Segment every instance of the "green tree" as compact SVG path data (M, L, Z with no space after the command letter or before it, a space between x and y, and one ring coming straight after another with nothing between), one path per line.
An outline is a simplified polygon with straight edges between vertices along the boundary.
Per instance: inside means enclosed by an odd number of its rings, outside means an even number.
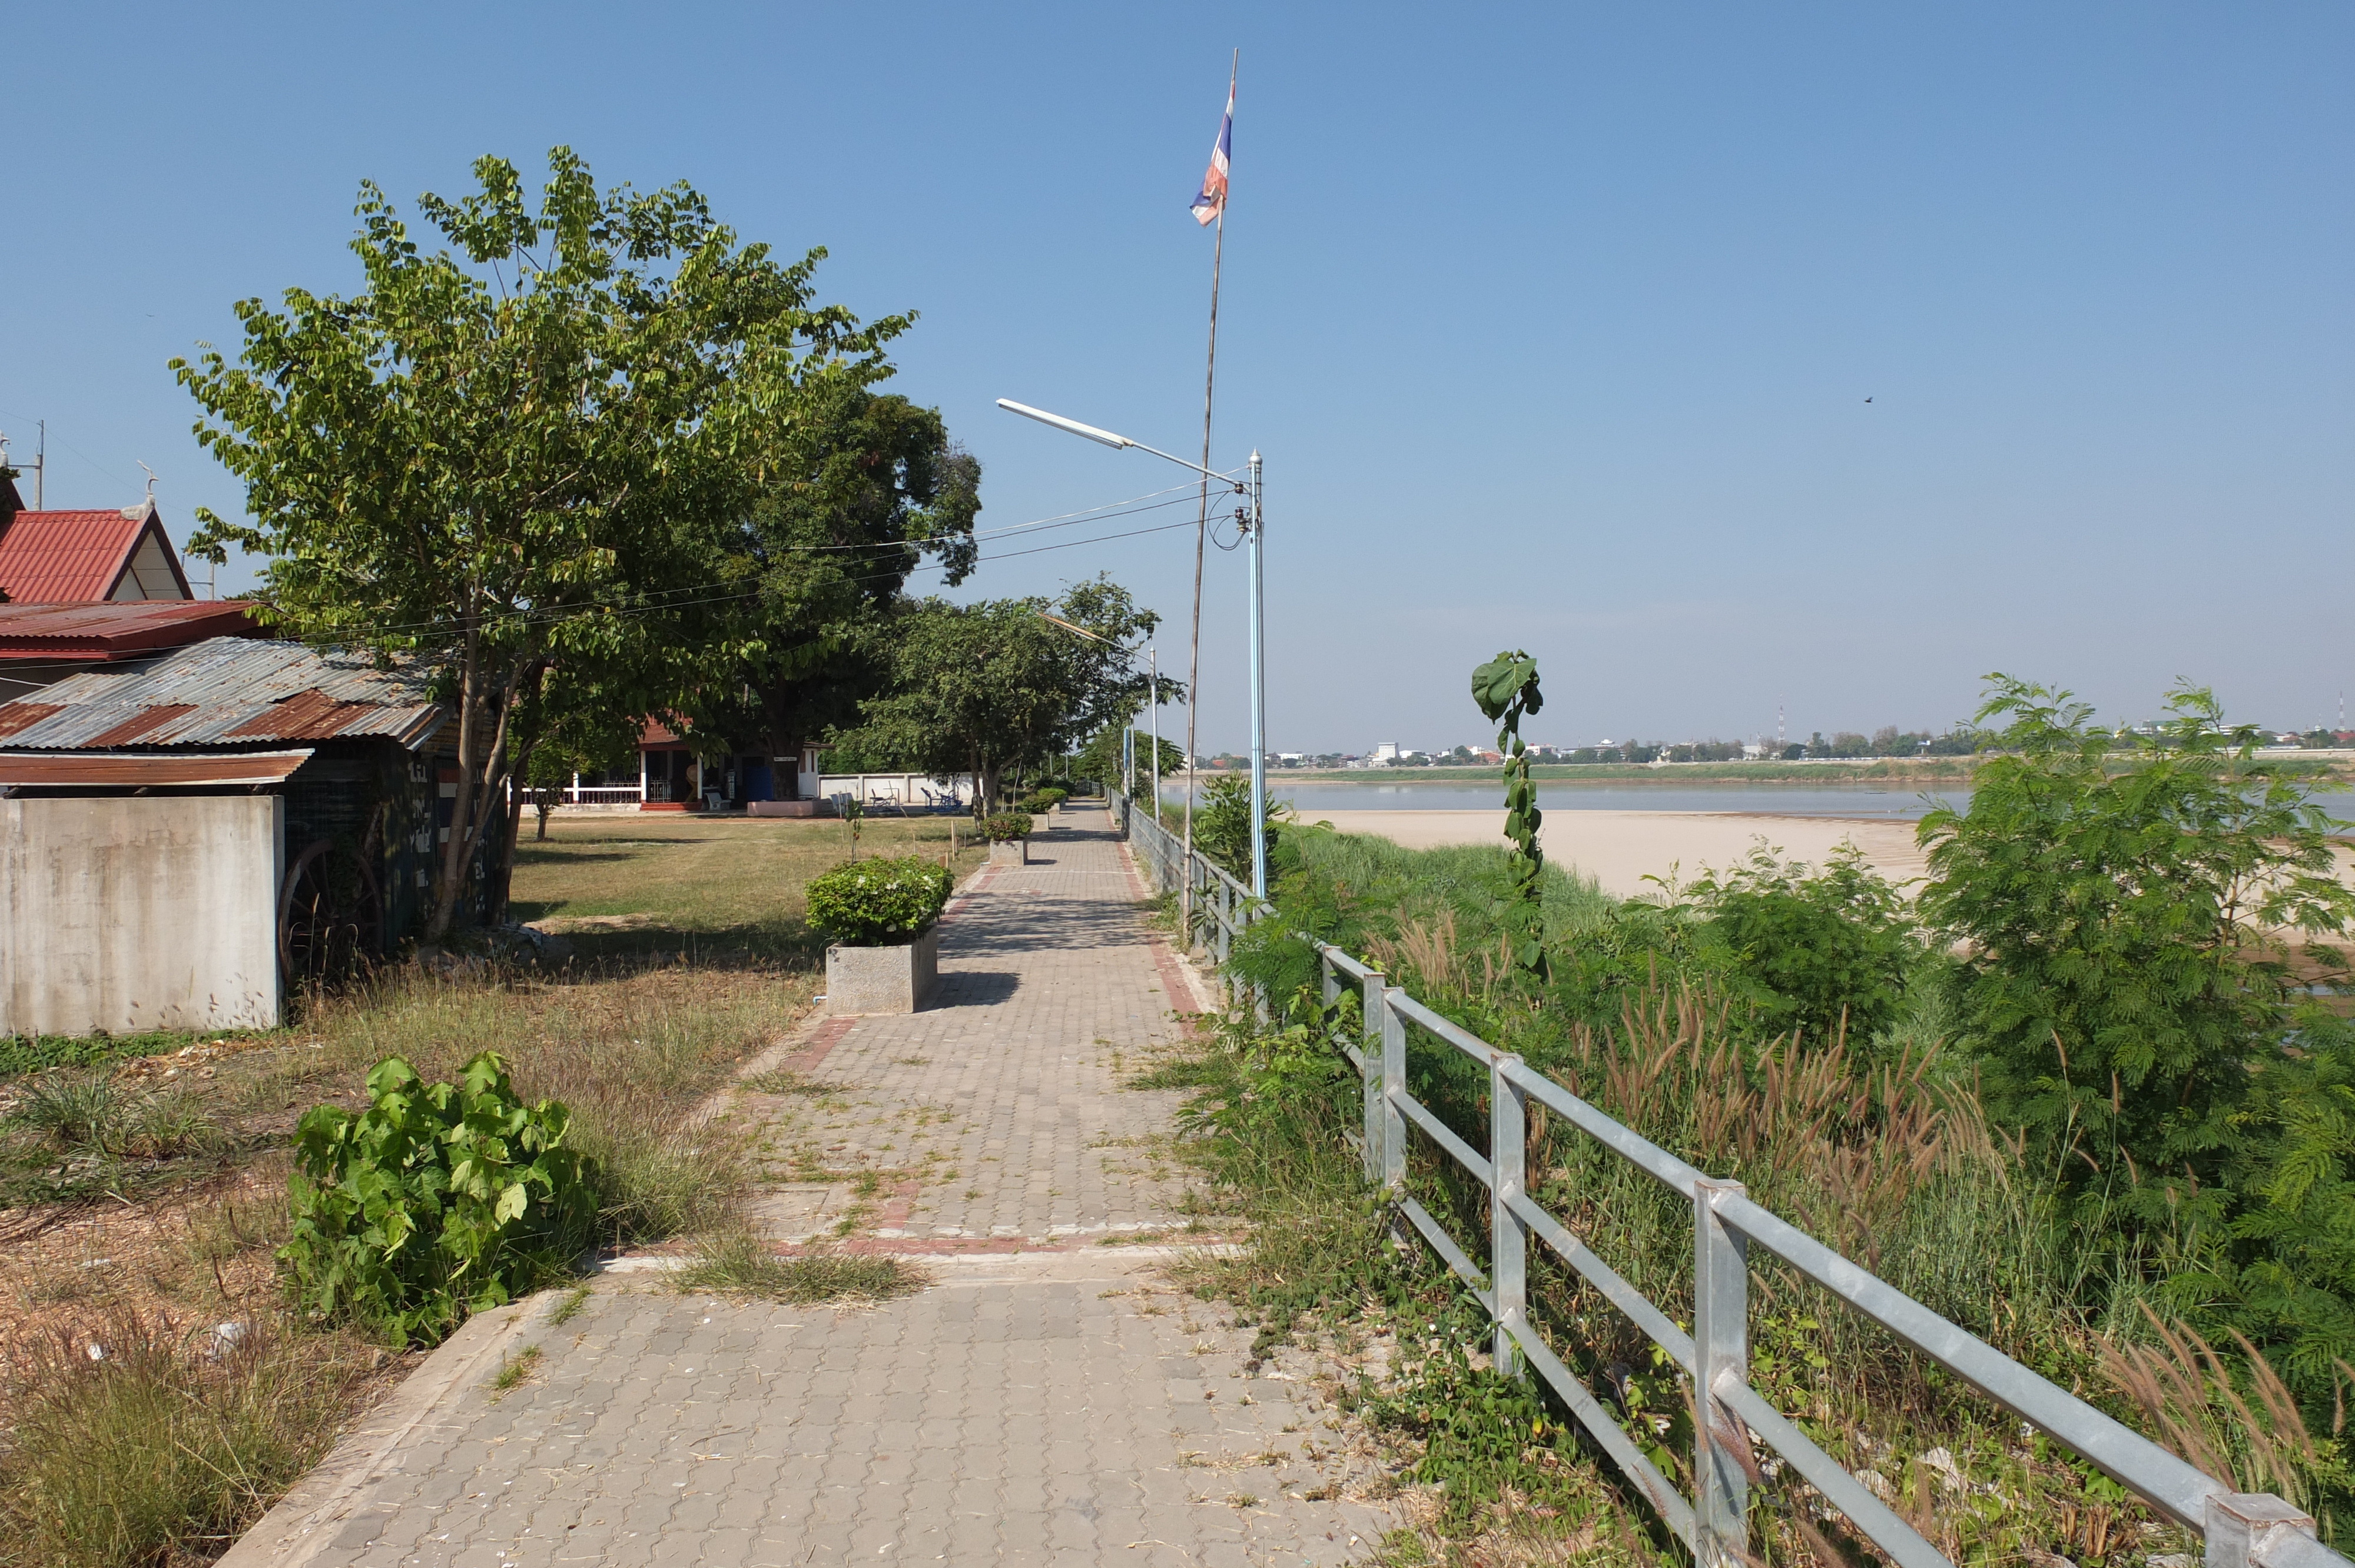
M975 781L975 812L986 816L1000 809L1007 777L1060 757L1090 734L1134 711L1146 697L1149 683L1124 648L1157 627L1158 618L1105 576L1073 586L1060 601L1026 598L959 605L931 599L910 607L880 630L891 681L888 691L864 704L865 725L854 735L860 744L940 774L971 772ZM1183 700L1182 682L1162 681L1164 700ZM1045 619L1049 610L1093 635L1079 635Z
M2355 895L2333 877L2328 818L2311 798L2313 784L2257 758L2257 731L2230 726L2209 692L2183 686L2169 695L2169 719L2115 754L2113 734L2071 694L1997 673L1978 720L2004 719L1997 754L1978 767L1968 810L1935 810L1920 825L1932 874L1920 903L1929 923L1963 945L1962 998L1996 1112L2062 1150L2072 1177L2126 1189L2157 1179L2140 1196L2160 1202L2182 1177L2195 1187L2216 1181L2232 1139L2229 1118L2248 1093L2252 1071L2278 1057L2295 999L2283 934L2336 935L2355 916Z
M559 146L535 209L513 164L490 156L475 163L476 190L453 202L428 194L417 205L450 248L423 249L378 186L362 184L354 242L366 286L349 297L287 290L277 311L252 298L236 305L245 333L236 365L212 350L172 366L205 412L197 436L245 484L248 522L202 513L190 554L221 561L229 544L267 558L261 614L299 635L414 660L432 673L454 711L460 780L425 935L437 939L459 915L480 855L515 828L500 803L510 777L527 771L532 734L553 734L572 698L622 716L663 709L696 674L743 650L712 645L698 609L714 597L711 542L749 510L764 455L797 401L887 374L880 349L909 320L892 316L864 327L841 308L813 306L810 279L821 251L786 266L716 222L692 187L600 192L581 159Z
M707 579L744 584L744 592L710 600L697 641L732 651L729 662L686 683L677 712L689 733L716 739L722 748L780 756L812 736L857 725L860 700L879 694L889 676L888 660L878 655L908 577L929 555L936 558L951 586L963 581L975 562L973 523L979 510L979 463L952 442L939 413L848 380L806 387L765 436L755 467L756 496L749 510L713 535Z

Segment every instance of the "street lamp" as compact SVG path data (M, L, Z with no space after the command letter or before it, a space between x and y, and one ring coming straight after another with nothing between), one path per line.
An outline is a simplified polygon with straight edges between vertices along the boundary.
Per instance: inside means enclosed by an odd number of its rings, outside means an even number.
M1264 727L1264 667L1262 472L1262 456L1255 449L1250 456L1248 483L1235 487L1246 496L1249 514L1243 525L1249 541L1250 600L1249 604L1252 728L1252 892L1259 899L1266 896L1266 811ZM1115 450L1133 448L1169 461L1211 479L1231 482L1229 476L1122 435L1001 397L997 407ZM1190 833L1194 758L1188 756L1188 852L1191 851ZM1156 734L1156 815L1158 822ZM1187 890L1190 905L1190 879Z

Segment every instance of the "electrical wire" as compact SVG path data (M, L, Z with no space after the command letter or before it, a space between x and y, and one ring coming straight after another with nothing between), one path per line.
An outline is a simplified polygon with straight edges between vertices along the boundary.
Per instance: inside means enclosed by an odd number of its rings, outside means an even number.
M504 624L529 626L545 625L602 615L613 619L630 618L709 604L732 602L759 597L762 590L757 586L695 599L631 606L591 606L498 618ZM976 556L975 564L1092 545L1195 526L1182 521L1027 548ZM420 643L453 641L464 635L463 630L450 627L446 620L377 627L378 633L420 632L410 641ZM948 563L918 563L898 572L883 572L843 579L846 585L906 577L921 571L945 571ZM666 595L687 593L724 585L703 583L664 591ZM140 651L158 654L177 652L197 645L194 642Z

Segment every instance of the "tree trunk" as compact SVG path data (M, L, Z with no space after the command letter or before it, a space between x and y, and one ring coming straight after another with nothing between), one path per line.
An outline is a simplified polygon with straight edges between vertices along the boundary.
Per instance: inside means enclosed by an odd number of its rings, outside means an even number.
M451 815L437 872L432 910L423 935L429 943L442 940L453 922L464 883L464 847L467 842L474 799L474 770L479 723L479 632L470 626L463 667L460 694L457 780ZM437 767L432 785L435 818L439 816L440 782Z

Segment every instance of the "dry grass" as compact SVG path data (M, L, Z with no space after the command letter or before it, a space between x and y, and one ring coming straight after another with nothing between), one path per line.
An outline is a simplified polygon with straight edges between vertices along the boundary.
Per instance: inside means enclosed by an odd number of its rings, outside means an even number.
M301 1331L262 1314L219 1327L118 1308L91 1335L62 1337L46 1347L33 1367L0 1475L0 1562L44 1568L112 1568L207 1561L224 1550L324 1454L386 1360L384 1353L347 1336Z

